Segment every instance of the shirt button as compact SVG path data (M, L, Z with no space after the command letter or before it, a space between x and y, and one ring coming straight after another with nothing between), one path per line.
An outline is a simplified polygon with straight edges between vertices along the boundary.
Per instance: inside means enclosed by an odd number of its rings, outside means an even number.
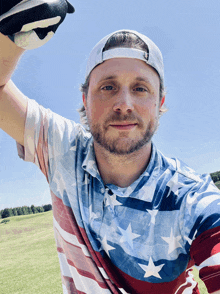
M101 193L104 193L105 191L105 189L103 188L101 188Z

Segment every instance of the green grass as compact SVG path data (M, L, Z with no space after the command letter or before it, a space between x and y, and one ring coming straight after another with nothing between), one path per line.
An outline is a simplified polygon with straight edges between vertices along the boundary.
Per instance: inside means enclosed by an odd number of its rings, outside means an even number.
M0 224L0 294L61 294L62 290L61 277L59 264L54 237L52 221L52 211L33 215L11 217L9 222L6 224ZM195 278L199 283L200 294L204 294L208 293L204 284L198 277L198 271L194 269Z
M55 243L52 222L52 211L33 215L10 217L10 222L6 224L0 224L0 293L3 294L51 294L61 294L62 290L61 277L58 258Z

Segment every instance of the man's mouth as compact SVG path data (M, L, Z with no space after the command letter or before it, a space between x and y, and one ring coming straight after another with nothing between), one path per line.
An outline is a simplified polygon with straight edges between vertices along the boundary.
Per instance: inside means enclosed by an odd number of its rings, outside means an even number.
M127 123L122 123L110 124L110 126L116 129L121 130L129 130L135 127L136 127L137 123L131 123L125 122Z

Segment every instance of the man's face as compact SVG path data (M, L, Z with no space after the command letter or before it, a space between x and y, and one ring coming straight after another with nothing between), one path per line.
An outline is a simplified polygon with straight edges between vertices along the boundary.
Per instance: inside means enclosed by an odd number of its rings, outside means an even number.
M94 138L94 144L99 144L107 150L115 154L122 155L129 154L140 149L152 140L151 139L158 126L159 114L159 110L165 100L159 101L159 88L160 84L159 77L155 70L150 67L143 61L137 59L121 58L116 58L105 61L95 68L91 73L87 98L83 94L83 100L86 111L87 117L91 132Z

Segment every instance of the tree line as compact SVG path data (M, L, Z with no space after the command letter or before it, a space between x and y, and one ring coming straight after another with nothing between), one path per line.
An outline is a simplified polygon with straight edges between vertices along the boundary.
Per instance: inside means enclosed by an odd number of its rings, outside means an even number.
M26 206L11 208L6 208L0 211L0 218L5 218L14 216L23 215L33 214L45 212L53 209L51 204L45 204L47 205L37 206L32 205L29 207L30 206Z
M210 174L212 179L214 183L220 181L220 171L218 171Z

